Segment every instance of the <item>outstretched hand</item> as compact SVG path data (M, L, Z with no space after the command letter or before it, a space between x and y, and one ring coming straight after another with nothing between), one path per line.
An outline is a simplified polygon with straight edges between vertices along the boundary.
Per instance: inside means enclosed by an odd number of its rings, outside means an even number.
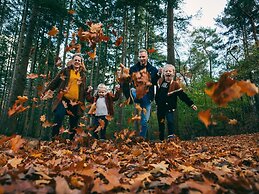
M91 92L93 89L93 87L92 86L88 86L87 93Z
M120 85L118 83L115 87L115 90L118 91L120 90Z
M198 109L196 105L193 104L191 107L192 109L196 111Z
M123 68L125 68L125 65L121 63L120 62L120 67Z

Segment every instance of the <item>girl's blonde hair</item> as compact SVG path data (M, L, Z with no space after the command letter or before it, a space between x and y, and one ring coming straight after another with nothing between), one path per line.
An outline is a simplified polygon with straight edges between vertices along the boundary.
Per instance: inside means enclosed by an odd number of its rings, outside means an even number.
M107 86L104 84L102 83L97 86L97 90L104 89L106 92L107 90Z
M166 64L165 66L164 64L163 71L168 68L170 68L174 69L175 72L175 66L171 64Z

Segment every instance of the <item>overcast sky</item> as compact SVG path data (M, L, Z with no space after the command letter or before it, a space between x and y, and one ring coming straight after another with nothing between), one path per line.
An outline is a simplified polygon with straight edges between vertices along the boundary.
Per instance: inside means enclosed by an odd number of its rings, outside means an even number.
M217 18L216 17L223 12L225 6L227 2L227 0L184 0L185 3L183 9L188 15L195 14L197 11L201 9L202 15L200 19L193 19L191 23L192 23L192 25L196 27L200 26L207 27L214 27L214 22L213 18Z

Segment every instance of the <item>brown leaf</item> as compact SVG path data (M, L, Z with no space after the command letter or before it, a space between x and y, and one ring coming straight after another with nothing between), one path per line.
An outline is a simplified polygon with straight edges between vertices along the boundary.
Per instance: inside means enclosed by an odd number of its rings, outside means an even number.
M52 28L48 33L49 36L56 36L59 31L57 27L55 26L52 27Z
M58 175L55 179L56 183L55 193L60 194L77 194L81 193L80 190L72 189L74 190L70 189L70 188L66 180L64 180L66 179L59 176Z
M120 46L123 40L123 37L121 36L119 37L118 37L115 43L115 44L117 47Z
M155 48L152 48L147 50L149 54L150 52L150 54L156 52Z
M249 96L253 96L257 94L258 94L258 88L255 84L251 83L248 79L248 81L238 81L238 83L237 83L240 88L241 88L241 92L247 94Z
M96 50L95 48L93 52L87 52L87 53L92 60L94 60L96 57Z
M113 117L110 115L106 115L105 117L108 121L112 121Z
M69 10L68 13L72 15L74 15L76 13L75 10Z
M17 152L20 148L25 142L24 138L23 140L22 137L20 135L16 135L15 137L10 140L11 145L11 149L15 152Z
M207 129L208 127L211 123L211 116L210 109L209 109L205 111L200 111L198 114L198 118L203 122Z
M67 110L66 110L67 114L73 116L75 115L71 112L73 111Z
M8 159L8 164L10 164L13 168L17 168L18 165L22 163L23 159L22 158L18 158L16 157L14 158L13 158L9 160Z
M90 111L89 109L88 114L95 114L96 110L96 103L92 103L94 104L91 104Z
M235 119L229 119L229 120L228 124L232 125L236 125L237 124L237 120Z
M35 79L39 77L39 75L37 74L32 74L34 73L30 74L27 74L26 78L31 79Z
M53 97L54 91L50 90L48 90L41 99L44 100L52 99Z
M244 94L246 94L250 96L252 96L258 93L258 87L257 87L249 81L239 81L232 79L234 78L232 77L237 75L237 71L233 70L235 71L227 72L223 73L220 78L218 82L211 82L207 83L207 89L205 89L205 93L210 96L215 103L220 106L223 107L227 106L228 103L233 100L239 98Z

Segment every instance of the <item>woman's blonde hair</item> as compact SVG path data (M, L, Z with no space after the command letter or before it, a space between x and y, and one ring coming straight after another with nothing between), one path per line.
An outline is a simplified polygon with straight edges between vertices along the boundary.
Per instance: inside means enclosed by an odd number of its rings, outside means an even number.
M77 56L79 56L81 59L81 65L80 65L82 69L82 70L86 71L86 69L83 59L82 55L80 53L76 53L72 56L72 60L68 61L67 66L71 66L72 62L73 59Z

